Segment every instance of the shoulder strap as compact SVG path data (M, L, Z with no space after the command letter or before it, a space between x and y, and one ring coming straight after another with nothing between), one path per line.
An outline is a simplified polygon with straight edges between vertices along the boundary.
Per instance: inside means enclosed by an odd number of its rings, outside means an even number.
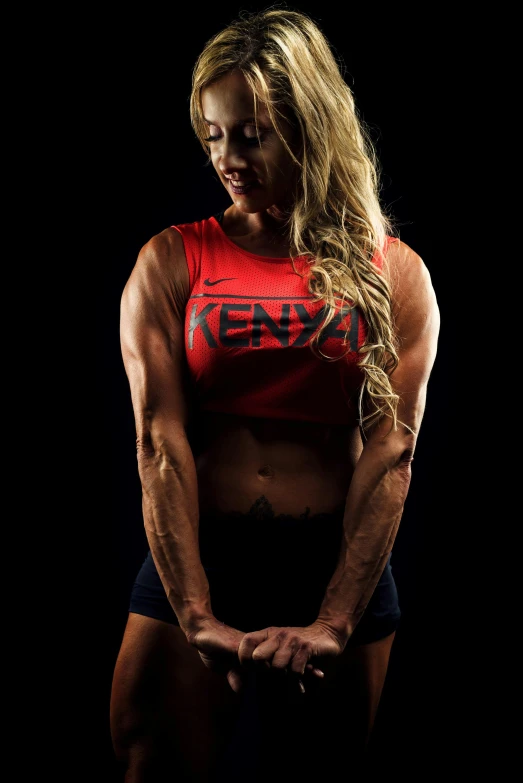
M374 264L381 270L382 270L385 257L391 244L397 241L397 238L390 235L387 235L381 252L377 251L372 259Z
M197 222L173 225L170 227L176 230L181 234L184 246L189 275L190 288L191 292L193 288L200 271L201 259L202 235L202 221Z

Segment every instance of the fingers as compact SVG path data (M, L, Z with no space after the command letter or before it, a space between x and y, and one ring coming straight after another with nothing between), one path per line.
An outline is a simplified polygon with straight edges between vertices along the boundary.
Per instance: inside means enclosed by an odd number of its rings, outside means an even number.
M269 634L269 629L266 629L267 632L264 638L260 638L257 645L253 647L251 641L251 647L252 651L251 656L253 661L260 663L264 663L268 667L282 670L286 669L293 655L294 650L297 645L294 638L288 639L284 630L272 635Z
M230 686L235 693L239 693L243 687L243 679L239 670L232 667L227 673L227 679Z
M312 654L312 647L310 643L302 639L296 634L293 633L289 634L284 628L282 630L269 639L258 646L253 654L253 659L264 660L270 660L272 656L272 667L276 669L287 670L295 674L304 675L306 670L306 667Z
M266 668L291 674L297 681L301 693L306 692L303 680L304 675L322 679L325 676L323 670L319 668L310 662L313 652L313 646L308 639L304 639L302 629L278 628L270 627L262 630L245 634L240 643L238 650L238 658L242 667L254 664L263 664Z
M304 674L310 657L312 653L312 649L310 644L305 642L300 644L296 650L292 659L291 667L291 671L298 674Z
M247 665L252 662L254 650L263 642L267 639L269 633L269 629L263 629L263 630L245 634L238 647L238 655L241 665Z
M286 664L284 660L280 666L279 659L281 656L279 649L280 645L280 641L277 636L273 636L260 644L255 648L252 654L252 659L257 662L264 662L270 666L272 661L272 665L276 668L285 668Z
M324 678L325 674L324 673L321 669L314 667L311 663L307 664L306 668L309 672L315 676L320 678Z
M283 630L263 641L252 651L252 660L264 663L266 667L289 672L300 675L307 673L313 673L317 676L323 676L323 672L308 663L312 653L312 647L310 643L302 640L295 634L290 635Z

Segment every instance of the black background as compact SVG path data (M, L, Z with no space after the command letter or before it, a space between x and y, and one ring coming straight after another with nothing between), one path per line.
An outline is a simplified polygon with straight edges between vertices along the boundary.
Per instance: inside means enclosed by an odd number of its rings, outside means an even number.
M463 31L435 6L425 6L423 17L394 7L378 14L373 6L342 13L338 4L301 3L289 6L309 13L327 36L343 65L362 117L369 126L383 164L383 202L391 206L403 239L423 257L432 277L442 316L439 350L430 383L426 411L413 466L413 478L392 560L403 612L375 733L375 752L386 767L407 775L430 762L432 770L464 757L467 742L461 727L470 714L468 645L470 637L461 573L463 553L462 477L458 465L448 460L456 422L453 405L456 388L453 339L461 281L456 265L456 227L462 220L463 167L458 161L466 135L467 115L466 88L468 73L463 57ZM181 11L129 6L121 19L105 19L90 25L89 60L83 67L83 103L89 143L85 158L87 178L97 189L84 223L98 241L91 263L97 330L96 373L97 443L85 505L96 509L84 546L94 552L87 578L92 589L87 625L95 675L85 687L89 718L77 751L79 757L86 751L99 781L113 779L108 716L111 675L125 623L129 589L146 549L136 462L132 409L119 346L119 301L141 245L153 234L171 224L200 219L230 204L191 130L188 107L192 66L207 39L245 9L259 9L264 5L225 3Z

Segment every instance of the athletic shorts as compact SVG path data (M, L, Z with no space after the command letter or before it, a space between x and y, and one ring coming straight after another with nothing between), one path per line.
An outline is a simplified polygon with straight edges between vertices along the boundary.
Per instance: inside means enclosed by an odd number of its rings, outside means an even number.
M212 611L218 620L243 632L258 630L270 626L308 626L316 620L328 584L336 567L342 533L343 511L333 514L303 515L299 518L286 515L257 518L255 514L228 513L200 516L199 531L200 558L209 582ZM350 640L350 644L364 644L384 638L397 629L401 614L389 556L388 560L371 598ZM178 625L178 620L170 604L149 551L138 573L131 591L129 611Z

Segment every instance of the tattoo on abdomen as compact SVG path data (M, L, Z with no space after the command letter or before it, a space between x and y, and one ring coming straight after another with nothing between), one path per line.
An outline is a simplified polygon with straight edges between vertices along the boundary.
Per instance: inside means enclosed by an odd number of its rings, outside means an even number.
M223 569L243 561L251 563L257 558L257 562L274 563L276 558L287 557L294 561L300 561L305 568L308 562L314 562L316 572L322 563L329 570L335 567L343 527L344 505L334 512L310 515L310 507L296 517L290 514L276 514L266 496L262 495L252 505L247 513L236 511L211 511L200 514L199 534L201 559L205 567Z
M303 512L297 516L282 513L276 514L271 503L268 500L264 494L254 502L248 512L230 511L225 512L219 511L214 511L201 516L200 519L205 517L213 520L215 525L218 520L231 522L240 521L244 524L277 523L285 525L302 525L305 523L339 520L343 515L344 511L344 505L334 512L324 512L311 515L308 505Z

